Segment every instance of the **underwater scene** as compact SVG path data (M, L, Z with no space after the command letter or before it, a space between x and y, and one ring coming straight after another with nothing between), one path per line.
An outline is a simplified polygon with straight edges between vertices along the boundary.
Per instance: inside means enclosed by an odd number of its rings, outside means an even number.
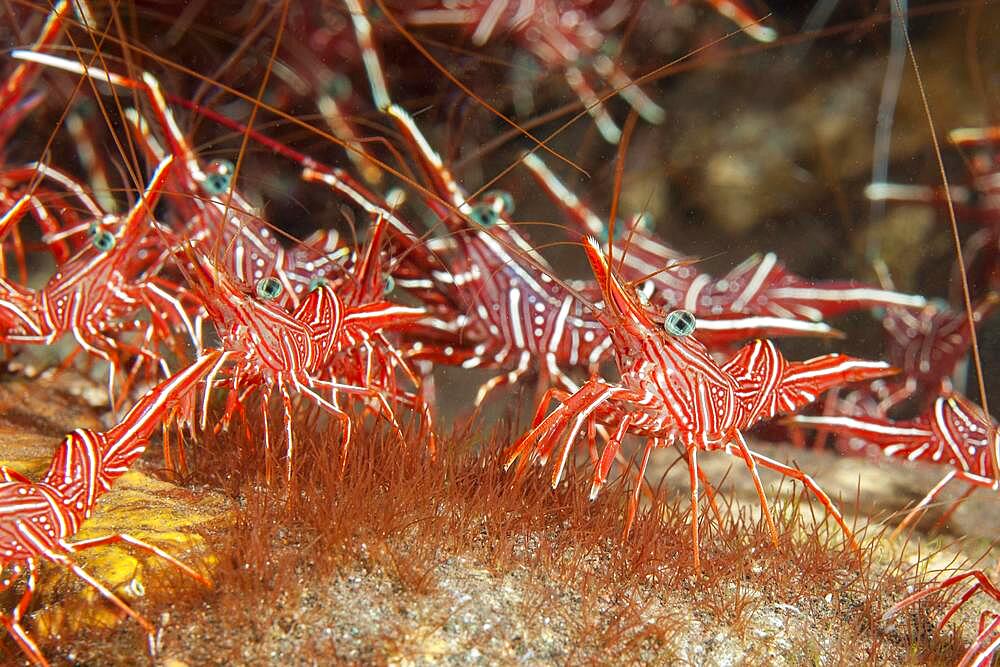
M987 0L320 0L182 1L6 0L0 10L0 580L0 664L37 665L991 665L1000 647L1000 429L1000 123L1000 6Z

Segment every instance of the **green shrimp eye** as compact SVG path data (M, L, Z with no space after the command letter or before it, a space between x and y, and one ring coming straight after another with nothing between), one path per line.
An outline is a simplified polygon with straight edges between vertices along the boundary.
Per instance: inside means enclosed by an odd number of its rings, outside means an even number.
M313 292L318 290L322 287L325 286L329 283L325 278L321 277L314 277L310 282L308 286L308 291Z
M492 227L499 219L499 214L490 206L481 204L473 207L468 215L470 219L474 221L477 225L484 227Z
M233 163L227 160L216 160L209 164L207 169L203 186L208 193L215 195L221 194L229 190L235 169Z
M95 230L92 236L92 243L94 247L103 252L111 250L115 245L116 241L115 237L111 232L104 230Z
M606 244L609 240L609 225L604 225L598 235L600 241ZM627 229L626 225L618 223L615 227L615 241L621 240L626 229Z
M258 281L256 285L256 291L259 298L269 301L275 299L281 294L283 289L281 283L275 278L272 277L268 278L263 278Z
M664 329L671 335L679 337L685 337L690 335L696 330L696 317L690 311L679 309L673 311L668 314L664 322Z
M502 211L511 216L515 210L515 204L513 196L508 192L501 190L493 190L486 193L483 198L486 202L492 202L498 199L501 203Z
M384 274L384 281L383 294L388 295L392 293L395 289L395 282L394 277L388 274Z
M349 99L352 94L352 84L349 78L342 74L336 73L327 83L325 87L327 93L333 98L338 101L345 101Z

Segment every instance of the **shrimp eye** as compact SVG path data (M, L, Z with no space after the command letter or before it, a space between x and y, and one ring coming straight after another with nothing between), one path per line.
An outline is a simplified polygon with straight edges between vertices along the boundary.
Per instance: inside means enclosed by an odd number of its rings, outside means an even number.
M256 291L259 298L269 301L276 299L282 292L282 285L276 278L270 277L260 279L256 285Z
M690 311L679 309L669 313L665 319L664 324L665 330L671 335L679 337L685 337L690 335L696 330L696 317Z
M349 78L342 74L336 73L326 84L324 88L329 96L338 101L346 101L352 96L352 84Z
M608 243L609 239L609 225L603 225L601 230L598 235L599 240L604 244ZM615 229L615 241L621 240L627 228L625 224L616 224Z
M231 185L235 167L232 162L225 160L216 160L209 164L207 169L203 186L209 194L217 195L228 191Z
M103 252L111 250L115 245L116 241L115 236L110 232L106 230L95 230L92 236L92 243L94 247Z
M392 275L388 274L384 274L384 281L383 294L388 295L392 293L395 289L395 281Z
M499 213L489 206L484 204L480 204L473 207L467 216L478 225L484 227L490 227L496 224L499 219Z
M328 282L325 278L321 277L314 277L310 282L308 286L309 291L313 292L328 284ZM261 288L258 284L258 290Z
M513 196L508 192L501 190L493 190L486 193L483 198L486 201L491 203L498 199L501 203L501 210L509 215L513 214L515 209L515 204Z

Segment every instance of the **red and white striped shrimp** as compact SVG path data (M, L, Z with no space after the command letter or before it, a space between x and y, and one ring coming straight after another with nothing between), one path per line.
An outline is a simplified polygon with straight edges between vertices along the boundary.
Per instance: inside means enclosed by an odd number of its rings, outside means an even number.
M759 421L800 407L814 400L819 393L837 384L882 376L894 371L885 363L864 361L835 353L802 362L787 362L770 341L758 341L742 348L729 362L719 365L693 335L696 320L688 311L672 311L661 327L613 272L596 239L589 238L583 248L604 294L604 306L597 314L610 333L621 378L617 384L594 377L571 395L559 390L550 391L540 405L531 429L509 448L504 457L508 468L517 462L520 472L532 461L546 462L554 453L553 487L559 483L577 435L587 422L600 421L614 431L595 469L591 496L597 495L626 432L644 436L647 442L640 464L640 477L653 449L678 441L685 450L689 464L692 512L692 533L696 571L700 571L698 528L698 492L701 473L697 460L698 451L723 451L743 459L752 475L773 540L777 542L777 533L756 468L762 466L801 481L821 502L854 546L854 537L838 509L809 475L751 450L741 432ZM638 504L638 486L633 496L626 525L626 534ZM545 415L551 397L560 403L549 415Z
M314 279L323 278L336 282L343 278L344 270L340 263L346 253L334 235L320 233L305 242L299 242L286 249L274 229L263 220L254 207L236 188L233 181L234 165L220 159L205 165L184 136L166 101L167 97L152 74L144 73L141 81L46 53L18 50L12 53L13 58L87 76L99 82L138 91L144 95L166 140L167 151L150 135L151 125L132 110L126 110L150 156L157 161L172 157L178 164L169 176L174 187L165 188L186 228L184 232L192 242L205 245L205 254L222 247L232 251L225 254L226 268L239 280L254 282L269 277L279 280L283 288L279 300L296 308ZM306 166L319 166L306 160ZM169 193L184 193L178 197ZM196 197L186 193L200 193Z
M126 534L118 534L76 542L69 541L94 510L96 502L144 451L152 434L165 418L181 403L189 400L205 375L225 359L226 353L210 352L159 384L138 400L122 421L103 433L79 428L69 434L57 449L47 471L37 483L6 467L0 468L0 561L2 565L1 590L9 589L26 573L26 587L15 607L8 613L0 614L0 620L30 660L39 666L48 664L36 643L21 625L36 590L39 560L47 560L72 572L125 614L137 621L147 633L151 653L154 648L154 626L74 561L73 553L122 541L160 557L203 584L210 585L207 579L159 548Z
M428 277L439 292L448 295L451 305L433 310L434 319L424 321L425 328L413 348L413 357L440 363L460 364L465 368L496 368L506 370L481 386L474 402L478 407L495 388L518 383L527 374L537 371L539 391L553 384L574 392L578 386L569 374L572 369L594 370L606 358L612 346L604 325L589 314L570 291L552 277L554 270L510 221L510 200L497 193L488 194L481 203L468 204L465 193L403 108L391 103L386 110L407 140L439 195L455 208L435 207L449 230L453 249L445 254L448 270L432 272Z
M579 387L569 374L576 369L591 373L611 354L612 344L604 324L592 315L561 282L552 278L553 270L511 221L512 203L506 193L488 192L480 203L471 201L404 108L389 101L384 110L395 122L439 198L451 204L450 209L433 200L426 201L448 228L451 247L440 250L449 268L430 272L420 281L399 280L400 286L426 288L429 284L447 297L447 303L426 303L432 317L413 330L412 358L467 367L497 368L505 371L481 385L474 403L478 407L496 388L515 384L531 372L538 373L539 393L553 384L573 393ZM711 339L727 342L750 331L821 335L832 332L826 325L768 318L721 317L709 323Z
M286 443L286 480L291 480L293 472L292 393L299 394L343 423L342 459L344 463L353 432L352 418L340 405L341 396L357 397L400 430L393 404L405 404L419 411L429 430L429 411L415 393L405 391L396 385L396 371L404 373L415 385L418 381L402 357L384 337L382 331L405 328L425 315L424 309L399 305L383 299L379 259L382 222L377 223L352 285L338 290L324 280L317 280L293 312L278 303L283 286L276 278L261 278L250 291L231 278L220 266L194 248L188 248L199 273L194 291L200 295L223 349L234 354L232 368L226 373L229 395L223 424L227 424L246 395L255 388L261 389L265 452L271 449L266 409L271 395L277 390L283 407L283 427ZM201 419L202 429L206 425L209 397L206 392ZM266 476L270 480L270 456Z
M900 379L880 402L882 410L886 411L897 403L915 395L923 408L937 395L952 392L951 377L960 363L968 354L972 339L972 326L983 322L1000 304L1000 295L991 292L974 304L971 325L967 314L933 302L918 310L887 306L881 322L886 335L886 355L891 363L901 370Z
M897 534L917 517L953 479L969 484L969 491L954 504L946 516L976 488L986 488L996 491L1000 490L1000 479L993 463L1000 455L1000 435L995 421L986 417L980 408L959 393L950 393L937 397L927 411L912 420L892 420L881 418L834 415L816 416L797 415L787 418L788 422L801 426L822 428L840 435L860 439L878 448L888 457L933 463L951 468L947 473L908 514L892 534Z
M192 341L197 337L179 297L158 285L154 269L159 255L143 247L153 234L152 211L161 193L173 159L168 157L157 166L145 190L131 210L122 218L109 217L91 224L89 233L90 243L58 268L42 289L34 291L0 277L0 343L49 345L64 334L72 334L82 349L109 363L109 393L114 406L113 385L122 352L133 352L162 364L158 344L172 342L177 329L183 330ZM121 333L144 329L144 340L138 346L118 339ZM144 323L134 318L144 307L152 314L151 322Z
M39 162L34 162L18 167L10 167L0 171L0 204L8 209L0 220L0 237L6 245L8 237L12 238L13 249L16 254L21 272L21 283L27 283L27 271L24 261L24 254L17 223L26 212L32 216L43 234L42 240L59 266L64 263L89 242L89 222L85 224L69 201L75 200L92 220L102 219L108 214L86 188L70 176L54 166ZM7 276L5 260L0 260L0 271Z

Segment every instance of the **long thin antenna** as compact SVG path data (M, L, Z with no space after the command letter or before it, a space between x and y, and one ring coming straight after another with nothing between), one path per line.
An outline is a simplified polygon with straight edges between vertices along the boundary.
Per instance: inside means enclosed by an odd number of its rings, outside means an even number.
M404 27L396 16L388 9L383 0L374 0L382 13L393 25L396 30L408 41L437 69L454 84L478 103L526 137L535 143L536 147L544 150L589 177L589 173L581 167L549 146L547 140L541 140L478 95L456 76L445 67ZM385 100L376 99L377 104L388 99L384 84L379 83L376 89L380 91ZM380 96L377 91L376 98Z
M224 210L222 218L223 225L227 224L232 208L232 201L250 137L250 132L253 127L260 106L260 102L264 95L281 42L283 36L289 9L289 0L284 0L274 43L256 96L252 101L252 107L242 139L236 162L226 195Z
M969 324L973 359L978 383L981 405L988 425L991 418L988 404L973 307L963 253L951 191L950 185L943 161L942 154L930 107L908 30L904 21L902 28L907 50L912 64L922 105L929 128L935 157L942 182L959 271L965 309ZM989 448L994 473L1000 471L1000 461L995 447ZM901 13L903 0L894 0L897 8Z
M627 150L635 126L638 119L638 113L633 109L626 120L619 148L615 166L613 191L608 224L608 263L609 271L614 269L613 259L613 247L617 212L624 173Z

